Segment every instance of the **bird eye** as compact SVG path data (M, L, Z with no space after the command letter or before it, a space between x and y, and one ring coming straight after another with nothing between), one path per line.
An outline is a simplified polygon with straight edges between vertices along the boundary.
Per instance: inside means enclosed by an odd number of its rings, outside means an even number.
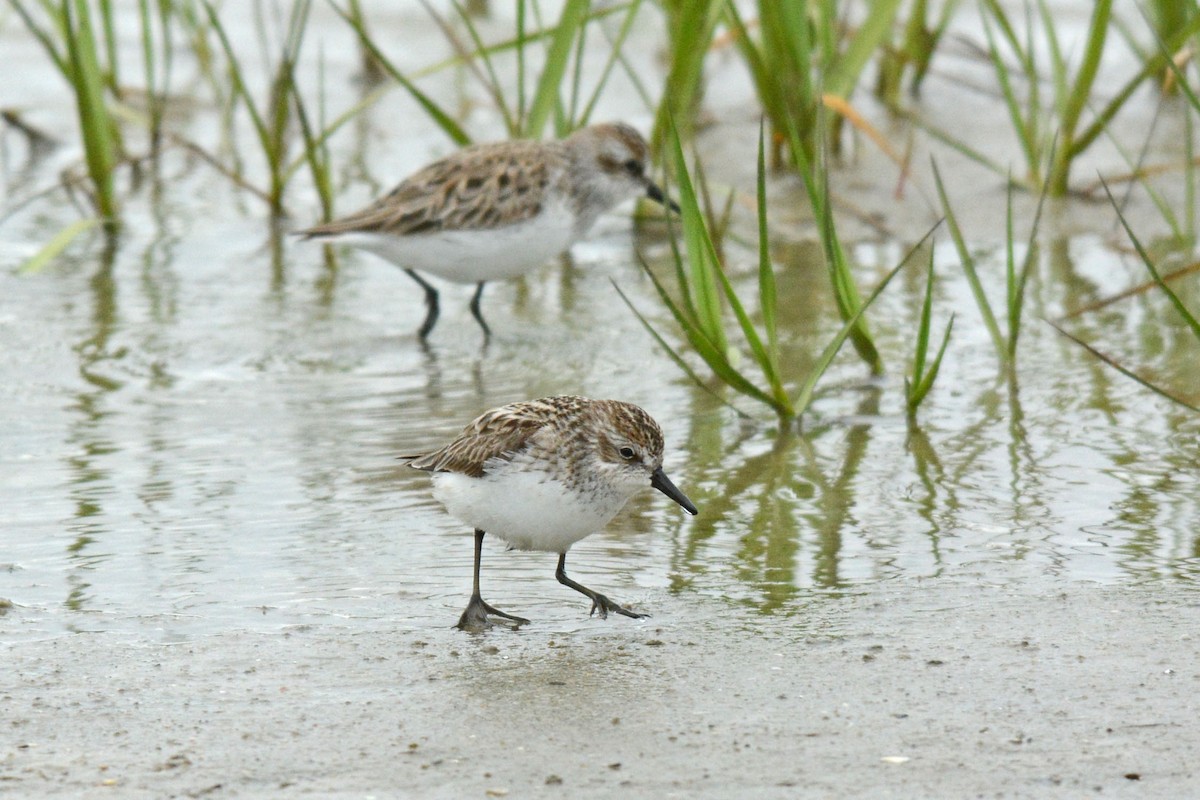
M642 162L636 159L629 159L622 164L627 172L634 176L639 177L643 174L643 166Z
M618 452L621 457L627 460L633 459L635 455L635 451L630 446L624 446L619 449Z

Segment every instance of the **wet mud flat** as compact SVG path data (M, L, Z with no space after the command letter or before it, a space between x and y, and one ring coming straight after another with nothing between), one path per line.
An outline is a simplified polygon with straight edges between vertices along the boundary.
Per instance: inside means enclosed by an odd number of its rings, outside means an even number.
M431 622L351 625L337 618L275 632L245 628L169 644L120 633L77 634L7 644L0 704L7 742L0 763L0 794L15 797L568 797L1186 797L1195 792L1200 678L1200 598L1183 588L1039 585L975 587L952 581L893 581L865 593L814 596L776 619L700 596L653 595L651 620L586 620L577 605L546 602L529 628L471 636Z

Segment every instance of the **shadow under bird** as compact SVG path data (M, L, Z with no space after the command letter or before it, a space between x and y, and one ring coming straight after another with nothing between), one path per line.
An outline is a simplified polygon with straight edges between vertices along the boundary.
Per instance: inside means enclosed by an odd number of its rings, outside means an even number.
M370 206L339 219L297 232L307 239L320 239L364 249L400 267L424 289L427 314L417 334L423 340L431 332L439 316L438 291L418 273L426 273L452 282L477 284L469 307L487 339L491 334L479 306L486 281L517 278L564 251L586 234L601 214L623 202L643 195L677 211L678 207L648 175L649 151L643 136L624 123L606 123L582 128L565 139L552 141L517 140L471 146L424 167Z
M508 543L511 548L559 553L556 580L592 599L591 613L606 618L610 611L636 619L647 615L631 611L566 576L565 555L572 544L604 527L635 493L652 486L695 516L698 508L670 480L662 470L664 443L661 427L641 407L620 401L560 396L509 404L489 411L472 421L457 438L439 450L420 456L404 456L414 468L432 472L433 493L451 515L475 529L473 592L457 626L467 631L492 627L492 616L521 625L529 620L497 610L480 597L480 568L483 538L488 532Z

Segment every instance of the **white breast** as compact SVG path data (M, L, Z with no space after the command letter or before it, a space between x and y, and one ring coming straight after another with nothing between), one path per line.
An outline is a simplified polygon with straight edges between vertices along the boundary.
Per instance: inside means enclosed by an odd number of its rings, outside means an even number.
M434 473L433 478L433 493L451 515L468 525L503 539L516 549L564 553L572 544L604 527L624 505L629 496L610 493L582 494L570 491L560 482L539 471L509 470L476 478L454 473Z

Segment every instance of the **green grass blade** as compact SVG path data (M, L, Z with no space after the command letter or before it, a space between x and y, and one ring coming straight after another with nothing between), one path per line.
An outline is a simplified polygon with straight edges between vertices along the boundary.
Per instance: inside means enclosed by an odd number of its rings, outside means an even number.
M704 62L725 0L669 0L674 9L670 15L670 45L668 49L669 64L664 86L656 113L651 138L652 145L658 145L668 133L688 138L692 129L694 111L702 83Z
M203 0L203 6L207 13L212 30L215 32L225 54L229 61L229 74L232 81L232 92L235 99L241 99L249 114L264 153L269 153L271 147L270 132L261 114L253 102L243 79L243 71L240 63L235 54L231 43L214 7L208 0Z
M940 347L934 359L930 364L928 370L919 383L912 389L909 401L910 414L914 414L936 381L951 335L956 315L952 314L946 327Z
M453 0L452 6L469 35L476 49L473 53L459 52L466 64L472 65L476 56L483 64L486 76L481 75L480 78L504 120L506 130L510 136L519 135L520 128L519 117L515 116L506 99L503 91L490 54L481 37L470 13L457 0ZM453 32L438 13L429 4L427 0L422 0L422 5L443 31L448 39L457 46L457 38L453 36Z
M689 266L686 283L689 287L696 322L703 331L707 339L723 351L727 350L727 342L722 317L719 291L713 273L720 269L708 235L696 193L688 172L678 131L672 125L669 145L676 172L687 259Z
M1187 308L1179 297L1162 278L1149 255L1121 212L1113 195L1107 183L1102 180L1102 185L1120 221L1144 265L1157 285L1166 295L1171 303L1191 330L1194 336L1200 341L1200 322Z
M1020 272L1014 278L1010 273L1007 299L1008 313L1008 351L1010 360L1015 359L1020 333L1026 284L1038 255L1036 239L1047 195L1053 189L1047 180L1042 187L1032 223ZM1010 193L1008 214L1009 220L1008 226L1009 230L1008 240L1011 257L1012 228L1011 197ZM1051 158L1053 159L1060 145L1056 142L1051 149Z
M624 44L632 28L633 23L642 4L642 0L634 0L629 5L629 10L614 40L608 43L609 55L601 72L596 86L579 116L573 121L580 126L584 126L588 124L603 89L606 85L616 64L621 55Z
M1049 325L1062 335L1082 347L1099 360L1115 369L1122 374L1162 397L1170 401L1195 412L1200 412L1200 407L1192 404L1143 378L1081 339L1068 332L1052 321L1046 320Z
M845 252L835 227L828 183L829 170L822 164L820 177L812 181L822 187L821 218L822 239L829 273L840 314L844 320L854 317L856 321L850 331L851 342L860 357L875 375L883 371L882 361L862 314L863 304Z
M643 260L642 265L663 302L676 320L689 342L718 378L735 390L769 406L782 415L786 413L786 409L781 409L774 398L764 392L747 379L734 367L729 363L726 353L711 342L700 327L689 321L685 315Z
M330 1L331 8L348 24L354 29L364 47L368 49L379 64L389 76L403 87L447 136L460 146L465 146L471 144L471 139L456 121L426 94L419 89L394 66L383 54L363 27L361 21L355 19L347 12Z
M806 377L793 401L793 407L797 415L803 414L810 406L818 383L827 371L844 342L851 336L852 332L866 311L891 281L909 261L912 250L887 274L855 312L846 320L837 334L825 347ZM914 248L919 247L932 235L932 228Z
M70 83L72 71L69 60L69 54L62 52L53 34L36 22L22 0L10 0L11 4L24 23L26 28L39 42L65 79ZM44 2L42 4L55 20L60 33L65 41L66 37L65 31L66 24L63 19L61 11L56 11Z
M912 371L914 383L919 385L923 377L924 373L931 324L932 308L932 293L934 278L934 249L931 247L928 259L926 278L926 285L921 312Z
M745 419L748 415L729 402L729 400L716 393L710 385L702 380L699 376L673 347L657 332L646 318L636 308L614 280L610 278L611 283L624 302L651 336L693 383L715 399Z
M933 360L928 362L928 351L931 329L934 275L934 246L930 247L926 277L926 286L922 306L911 379L905 381L908 416L913 419L920 404L933 386L940 368L942 360L950 339L955 317L952 313L945 330L941 344Z
M984 15L982 19L987 40L989 45L988 50L996 77L1001 89L1010 120L1025 158L1030 179L1037 182L1040 168L1036 115L1030 112L1032 118L1026 119L1022 112L1021 105L1009 74L1008 66L1003 62L988 15ZM1023 60L1023 52L1019 47L1006 18L1001 14L1002 28L1010 39L1010 46ZM1037 107L1031 104L1031 109Z
M312 125L301 93L297 92L294 96L295 109L305 148L302 158L308 165L322 208L322 219L328 221L333 217L333 189L329 166L330 162L328 150L323 140L318 137ZM288 78L294 82L294 74ZM294 65L290 65L289 69L294 70Z
M970 253L948 197L935 159L932 164L937 190L947 224L960 259L966 278L998 356L1002 362L1007 362L1007 348L1004 337L999 328L998 324L979 277L974 259Z
M1051 167L1047 180L1056 195L1066 194L1071 164L1080 151L1074 138L1080 116L1087 103L1098 71L1111 16L1112 0L1097 0L1094 6L1084 50L1084 56L1074 82L1065 99L1065 105L1061 110L1059 123L1062 140L1051 160Z
M34 274L43 270L69 246L79 235L99 225L101 220L97 218L85 218L74 221L58 233L32 256L23 262L15 271L19 274Z
M772 393L782 405L787 403L787 396L776 364L771 358L734 288L723 271L719 267L714 270L718 278L723 292L733 311L753 356L771 387Z
M99 214L111 223L115 219L118 210L113 179L113 172L119 159L119 145L114 121L105 102L104 76L96 48L96 37L87 0L62 0L62 17L67 27L67 46L77 109L84 146L86 164L95 192L94 197Z
M861 78L861 74L870 58L889 40L893 23L900 5L900 0L876 0L870 4L870 12L852 36L849 45L827 68L825 79L825 91L840 97L849 98Z
M1200 14L1195 14L1185 27L1160 46L1159 52L1144 63L1140 70L1121 87L1095 115L1090 124L1075 137L1073 145L1074 157L1085 150L1107 129L1110 122L1144 81L1165 69L1177 70L1172 55L1190 38L1200 32ZM1186 86L1187 82L1182 80L1177 85Z
M774 373L778 374L779 350L776 313L777 299L777 289L774 270L770 254L766 189L766 181L764 124L760 119L756 184L758 213L759 265L759 296L761 312L767 337L767 349L768 359Z
M559 102L559 89L570 58L571 46L577 35L581 35L583 26L588 18L590 0L566 0L550 43L542 73L538 81L523 132L527 138L539 138Z
M112 0L98 0L97 7L106 55L103 72L105 88L116 96L120 96L121 87L118 51L113 13Z

